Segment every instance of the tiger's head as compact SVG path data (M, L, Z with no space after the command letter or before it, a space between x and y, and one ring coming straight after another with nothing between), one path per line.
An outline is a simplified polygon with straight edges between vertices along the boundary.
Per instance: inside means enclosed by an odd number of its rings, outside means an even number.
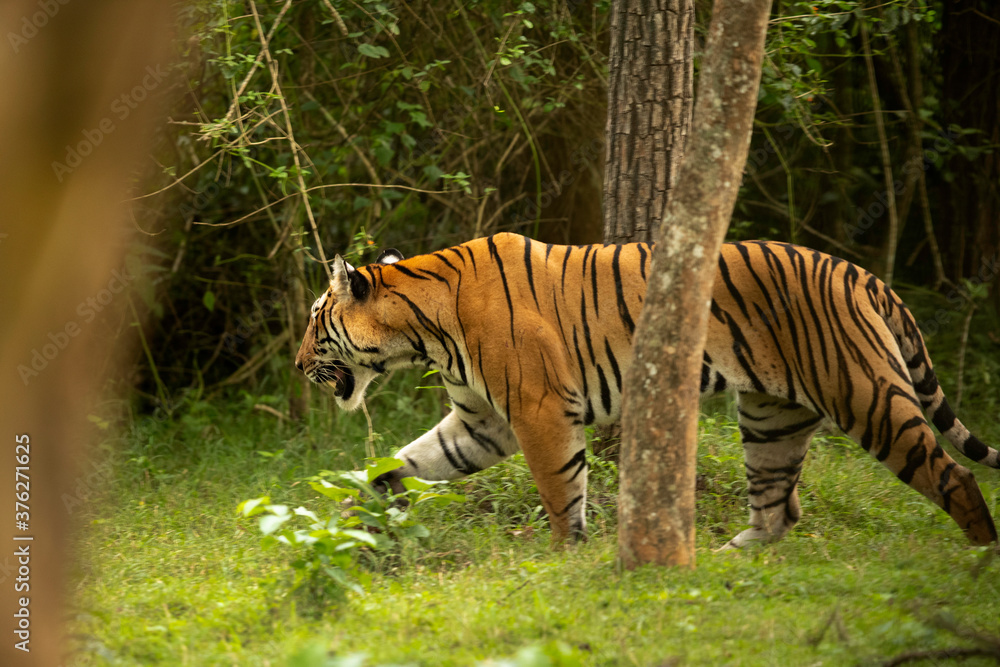
M373 379L387 370L386 364L394 355L395 331L387 325L384 311L377 302L375 274L371 267L366 267L363 272L355 269L338 255L334 259L330 287L312 304L310 319L295 360L295 366L313 382L330 386L341 409L352 411L360 407L368 386ZM375 264L392 264L402 259L402 255L394 249L382 251Z

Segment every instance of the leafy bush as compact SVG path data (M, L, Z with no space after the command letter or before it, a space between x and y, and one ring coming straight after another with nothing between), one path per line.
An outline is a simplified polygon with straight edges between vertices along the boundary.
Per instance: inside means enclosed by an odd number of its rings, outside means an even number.
M413 518L413 511L421 505L463 502L465 497L452 493L434 491L435 483L413 478L402 479L406 491L399 494L378 492L372 485L377 476L402 466L403 462L393 458L375 458L363 471L324 471L306 480L315 491L335 503L328 517L322 517L313 511L301 506L291 511L287 505L273 504L268 496L243 501L237 509L246 517L259 516L259 527L264 536L261 542L266 546L282 544L294 550L296 557L291 564L295 572L292 590L305 589L315 602L341 598L346 590L364 594L363 584L370 578L359 566L359 556L369 550L390 554L403 542L429 536L429 530ZM307 520L307 527L297 527L287 522Z

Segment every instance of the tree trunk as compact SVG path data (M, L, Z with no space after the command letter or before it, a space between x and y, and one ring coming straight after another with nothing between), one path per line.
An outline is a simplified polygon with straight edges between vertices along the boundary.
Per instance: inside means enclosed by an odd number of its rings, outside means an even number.
M609 54L608 111L606 129L607 144L603 194L603 240L607 243L652 242L659 230L664 202L668 200L683 158L684 146L690 129L693 99L693 69L694 13L693 0L661 0L654 6L639 0L615 0L611 10L611 43ZM615 460L622 431L620 422L596 428L594 452Z
M63 638L67 582L75 552L72 536L88 506L112 478L110 465L79 465L95 430L85 417L98 401L106 359L125 344L102 321L113 313L130 312L124 246L134 225L124 205L136 164L149 144L151 120L160 106L155 100L172 86L168 76L173 3L150 0L91 3L48 3L52 11L33 0L0 3L0 32L6 42L0 52L0 154L11 157L0 164L0 364L5 373L0 386L0 420L4 457L0 494L5 508L0 596L4 640L0 646L0 664L28 667L64 664L69 656ZM109 103L144 81L155 81L156 90L123 121L109 111ZM103 297L105 311L97 320L81 317L81 306Z
M693 0L614 0L611 10L611 43L609 53L608 112L606 131L607 144L603 196L604 240L610 243L639 241L652 242L659 231L663 206L674 183L682 160L685 141L691 127L694 23Z
M644 563L694 566L694 501L699 383L712 287L717 267L719 250L731 217L748 150L760 77L770 0L716 0L699 84L691 143L661 224L661 238L653 253L649 286L635 335L635 358L625 378L619 509L619 552L625 566L631 569Z

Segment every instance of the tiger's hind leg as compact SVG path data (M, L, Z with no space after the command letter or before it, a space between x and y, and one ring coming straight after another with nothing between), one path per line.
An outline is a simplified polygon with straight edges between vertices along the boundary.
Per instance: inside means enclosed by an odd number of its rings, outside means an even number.
M854 423L850 430L844 429L865 449L894 473L898 478L942 508L963 530L972 543L982 545L997 541L997 533L987 505L971 471L955 462L939 445L921 410L921 406L911 386L896 384L878 394L873 400L875 404L862 398L853 403Z
M797 486L802 465L812 437L822 419L816 412L788 400L755 393L740 393L739 398L739 420L745 456L745 465L749 488L750 514L750 527L737 535L723 548L740 548L753 541L770 542L779 540L796 524L801 515Z

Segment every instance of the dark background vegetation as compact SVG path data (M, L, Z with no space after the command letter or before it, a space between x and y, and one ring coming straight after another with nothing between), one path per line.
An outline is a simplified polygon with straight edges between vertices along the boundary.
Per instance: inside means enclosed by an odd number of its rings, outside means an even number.
M158 129L154 151L144 167L132 212L141 237L128 262L143 279L134 319L145 324L124 382L146 398L142 409L170 410L187 396L206 397L233 386L292 398L277 408L295 418L314 400L290 368L310 303L327 278L320 260L340 253L356 264L371 261L379 248L392 246L410 255L503 230L561 243L600 242L609 2L421 2L295 0L251 3L211 0L186 3L181 19L178 60L161 92L169 101L169 121ZM890 232L884 169L891 167L899 220L894 284L925 288L921 321L926 334L964 327L972 305L996 313L1000 211L997 144L1000 139L1000 7L988 2L904 0L874 3L822 0L775 3L751 151L729 237L779 239L829 251L885 275ZM711 4L699 2L697 59ZM876 128L876 108L881 109L884 141Z

